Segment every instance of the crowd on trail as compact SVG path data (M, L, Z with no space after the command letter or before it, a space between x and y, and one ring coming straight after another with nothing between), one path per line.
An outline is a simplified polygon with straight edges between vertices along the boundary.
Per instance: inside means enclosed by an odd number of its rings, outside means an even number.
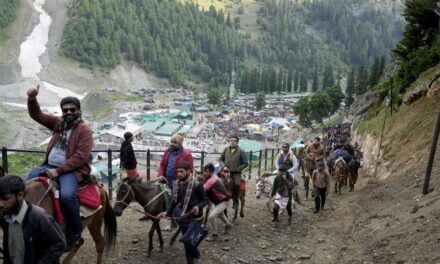
M48 144L45 161L41 166L32 170L23 180L14 174L0 177L0 224L4 234L3 243L3 253L4 263L58 263L64 252L68 254L65 258L70 260L82 244L82 229L88 227L96 244L97 262L101 264L104 245L111 246L116 235L116 219L133 200L142 206L144 215L140 220L153 220L149 235L148 255L153 248L153 235L157 231L161 250L164 244L159 221L164 218L170 219L170 229L175 230L172 242L181 234L180 240L183 244L187 263L201 263L202 259L198 246L203 239L214 244L221 236L237 228L238 213L244 218L246 180L242 173L249 165L246 154L238 145L240 136L235 133L238 127L249 122L261 123L265 117L239 117L227 123L217 124L229 140L229 146L223 149L219 157L220 168L216 168L212 163L205 164L200 172L195 172L192 154L183 147L184 135L174 134L171 138L169 147L164 151L156 180L146 182L138 175L136 158L131 143L134 136L130 133L124 133L124 141L121 145L121 168L125 170L125 179L119 184L114 207L110 207L105 193L98 198L98 204L103 205L84 218L80 218L79 207L85 204L78 187L92 184L92 191L87 194L87 198L97 195L95 187L100 185L90 177L90 159L93 140L90 128L82 121L80 101L74 97L63 98L60 103L62 114L61 119L41 112L37 99L38 88L28 89L28 108L30 116L36 121L52 131L53 135ZM298 174L302 177L306 200L311 195L315 200L315 213L325 209L326 198L330 190L331 176L336 184L335 191L348 181L352 192L356 181L362 155L356 143L351 145L350 124L346 123L324 128L322 136L293 147L288 143L282 143L282 149L275 158L276 173L267 173L257 179L257 195L266 194L271 207L273 225L279 226L280 210L287 210L288 225L292 220L295 202L300 203ZM43 197L33 204L29 203L37 196L27 189L30 183L43 178L48 178ZM52 199L50 205L40 203L49 192ZM101 223L105 223L106 237L101 234ZM59 224L62 215L66 219L62 229ZM94 215L99 215L99 220L91 220ZM233 211L232 215L228 210L229 206Z

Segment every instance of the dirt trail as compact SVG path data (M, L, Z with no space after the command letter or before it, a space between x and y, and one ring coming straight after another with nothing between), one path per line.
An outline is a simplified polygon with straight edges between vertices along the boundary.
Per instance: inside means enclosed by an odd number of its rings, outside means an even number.
M257 200L254 196L254 181L247 183L247 198L245 210L245 218L240 218L230 235L221 236L219 240L215 242L204 241L200 246L204 263L309 263L337 263L347 255L357 251L354 245L347 245L347 239L351 237L354 220L352 207L356 206L358 194L362 191L358 189L351 193L344 189L341 195L330 192L325 210L317 214L313 213L314 203L312 198L302 201L303 205L296 204L292 225L287 224L287 215L285 211L280 217L280 222L277 227L273 227L269 211L265 204L266 199ZM114 252L109 254L106 259L105 263L185 263L184 253L182 245L179 241L171 248L166 246L163 253L158 253L158 241L155 236L155 249L150 259L146 259L146 252L150 222L140 222L136 220L142 215L135 210L142 208L137 204L131 204L118 219L119 228L117 246ZM90 237L86 234L86 241L73 263L93 263L95 256L93 245ZM170 231L164 231L164 237L167 242L171 235ZM362 262L359 257L353 256L349 259L358 260L350 263ZM170 225L166 219L160 226L164 227Z

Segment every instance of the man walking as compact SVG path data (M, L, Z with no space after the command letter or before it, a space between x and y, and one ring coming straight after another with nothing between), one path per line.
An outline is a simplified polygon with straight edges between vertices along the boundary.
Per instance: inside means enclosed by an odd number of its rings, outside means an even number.
M232 182L232 189L233 209L237 210L239 204L240 184L242 177L242 171L248 166L248 162L246 154L243 150L238 147L239 139L237 134L231 135L229 140L230 146L225 148L222 153L219 161L220 167L225 168L229 170Z
M139 175L136 168L137 166L137 162L133 148L131 143L133 140L133 134L130 132L126 132L124 135L124 140L121 145L120 152L120 167L126 170L127 176L129 178L134 178L138 176Z
M289 217L288 222L291 223L292 219L292 191L294 184L293 177L288 174L287 171L288 168L285 166L281 166L278 170L278 174L275 178L271 194L271 199L274 203L273 212L273 217L272 221L276 223L278 220L279 209L282 208L282 209L286 208Z
M185 235L190 225L195 224L201 225L203 218L203 208L207 205L209 201L208 197L200 183L191 177L191 170L192 166L186 162L182 162L176 165L176 171L178 179L178 183L176 186L176 192L172 200L171 206L167 212L163 212L158 215L159 218L168 217L172 217L174 209L178 207L181 213L182 219L178 221L183 235ZM190 243L184 243L185 253L188 264L200 263L201 255L198 249Z
M66 251L70 251L76 244L80 240L82 231L82 225L80 217L80 210L79 201L76 193L79 182L90 175L91 168L89 162L93 143L92 132L88 125L82 120L80 102L78 98L74 97L66 97L61 100L60 105L62 112L62 117L60 118L42 112L37 100L37 96L39 92L39 85L36 89L30 88L27 93L28 97L28 110L30 115L33 119L53 132L52 137L49 142L47 147L45 160L42 166L34 169L27 175L25 180L28 181L43 174L50 178L58 178L60 185L60 198L65 217L68 220L67 225L68 229Z
M25 184L20 177L13 175L9 175L0 178L0 209L5 214L0 219L0 225L3 231L3 257L4 264L21 264L58 263L61 256L65 248L65 243L64 236L59 226L52 217L47 214L42 208L27 203L24 199Z
M323 160L322 160L317 163L318 169L314 171L312 175L312 179L314 187L315 205L315 209L314 213L318 213L319 211L324 209L326 198L328 194L328 192L330 184L330 175L326 169L325 171L325 164Z
M188 163L190 167L189 169L192 175L193 171L193 158L191 154L188 150L184 149L182 144L184 139L181 134L175 133L171 138L170 142L170 146L164 153L161 160L158 172L158 177L160 181L165 181L174 195L174 190L176 186L177 174L177 164L184 162ZM170 223L172 228L176 228L177 224L174 220ZM144 216L141 220L147 220Z
M224 212L226 208L226 202L228 202L230 198L227 190L223 183L218 176L214 173L215 169L214 165L211 163L207 163L209 164L205 165L203 171L205 183L203 185L204 189L208 195L210 201L214 206L208 217L208 225L212 234L206 241L215 241L218 236L218 230L217 219L220 219L225 225L225 233L233 226L228 220Z

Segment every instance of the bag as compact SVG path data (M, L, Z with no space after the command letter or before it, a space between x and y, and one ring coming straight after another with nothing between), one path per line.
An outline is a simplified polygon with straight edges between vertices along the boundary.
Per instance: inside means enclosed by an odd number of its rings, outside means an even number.
M240 188L239 186L240 192L245 192L246 190L246 185L245 181L241 180L240 183Z
M206 228L202 227L202 225L200 221L193 221L189 226L188 230L186 232L182 237L180 240L180 242L191 245L196 249L201 242L207 235L208 234L208 230Z

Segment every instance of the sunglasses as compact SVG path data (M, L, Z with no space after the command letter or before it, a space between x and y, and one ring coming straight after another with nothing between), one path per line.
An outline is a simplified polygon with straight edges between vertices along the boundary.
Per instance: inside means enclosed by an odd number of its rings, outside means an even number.
M67 112L75 113L77 110L77 108L63 108L62 111L64 113L69 113Z
M229 173L229 170L223 170L223 172Z

